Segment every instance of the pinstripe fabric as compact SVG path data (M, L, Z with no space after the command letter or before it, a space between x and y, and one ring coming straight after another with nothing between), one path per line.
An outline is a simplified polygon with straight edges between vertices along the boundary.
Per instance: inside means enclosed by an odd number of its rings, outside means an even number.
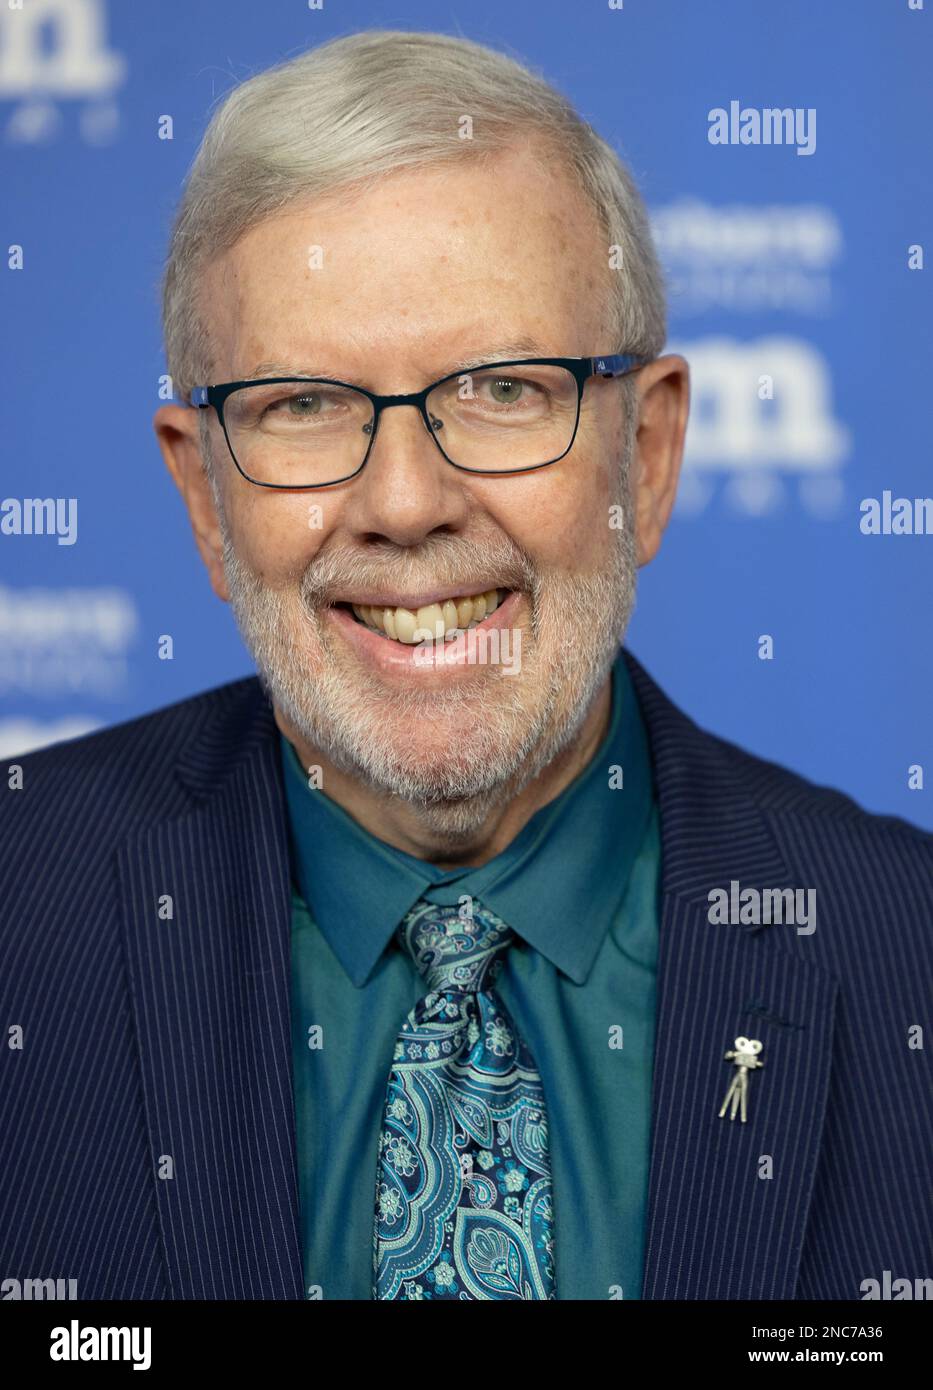
M649 731L662 820L662 902L645 1299L745 1298L859 1299L861 1282L892 1270L895 1278L933 1275L930 1222L931 1080L928 1051L908 1050L908 1029L928 1016L931 991L930 927L933 922L933 837L896 818L867 815L852 801L698 730L670 702L633 659L628 660ZM744 888L800 887L816 889L816 930L807 936L785 925L715 926L707 922L708 892L734 880ZM765 1068L751 1077L749 1123L743 1127L717 1117L730 1077L722 1055L740 1033L762 1039ZM758 1178L758 1165L764 1155L772 1157L773 1177Z
M274 722L256 681L249 679L116 729L24 758L24 789L3 795L0 892L0 1019L24 1027L24 1049L0 1057L0 1277L72 1277L85 1298L302 1298L289 1023L289 898L284 816Z
M22 758L24 789L0 792L0 1279L75 1278L82 1298L302 1298L289 1024L289 894L283 794L274 720L258 681L249 678L134 722ZM933 914L933 838L899 820L866 815L851 801L697 730L629 655L628 662L648 727L662 820L662 893L653 1141L644 1296L648 1298L858 1298L862 1279L933 1275L927 1204L931 1118L928 1053L907 1049L907 1028L923 1021L930 990L929 928ZM706 893L735 879L744 887L816 888L817 931L801 937L790 927L711 926ZM740 1032L762 1038L765 1069L752 1076L748 1125L716 1118L730 1076L722 1055ZM8 1028L23 1027L23 1050L7 1047ZM774 1177L758 1178L761 1155L771 1155Z

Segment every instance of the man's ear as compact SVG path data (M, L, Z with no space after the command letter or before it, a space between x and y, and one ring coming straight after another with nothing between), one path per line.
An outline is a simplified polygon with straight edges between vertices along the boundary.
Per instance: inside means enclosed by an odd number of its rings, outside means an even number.
M639 414L632 469L636 525L637 561L639 566L647 564L656 554L672 511L680 472L689 407L689 368L685 358L670 353L657 359L636 374L637 389L636 404Z
M223 544L219 520L205 464L202 458L197 411L178 405L165 405L158 409L153 420L153 425L164 461L184 500L199 551L207 569L214 592L224 601L230 601L223 564Z

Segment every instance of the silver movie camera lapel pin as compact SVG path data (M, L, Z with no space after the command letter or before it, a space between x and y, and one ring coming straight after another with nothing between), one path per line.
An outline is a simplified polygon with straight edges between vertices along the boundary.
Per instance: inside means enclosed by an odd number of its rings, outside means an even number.
M742 1036L735 1039L734 1049L725 1052L725 1060L733 1062L737 1069L719 1113L719 1118L723 1118L731 1100L730 1120L734 1120L737 1113L741 1110L741 1122L746 1123L747 1117L748 1073L754 1069L761 1068L763 1064L758 1055L762 1050L762 1043L756 1039L749 1039Z

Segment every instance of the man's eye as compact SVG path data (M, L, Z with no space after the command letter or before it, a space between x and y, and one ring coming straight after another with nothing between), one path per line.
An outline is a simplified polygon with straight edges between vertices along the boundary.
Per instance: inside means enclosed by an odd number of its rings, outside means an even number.
M511 404L519 400L523 393L524 383L516 378L503 378L494 379L488 383L489 391L493 399L502 404Z
M317 393L305 393L301 395L289 398L288 405L291 413L298 415L319 413L323 407L323 401L321 395Z
M323 394L319 392L303 392L296 395L291 395L273 400L266 407L267 412L276 411L290 415L297 418L320 414L325 407Z
M527 376L495 375L474 380L473 396L482 404L503 406L520 405L524 408L546 402L549 395L547 383L536 381Z
M332 416L343 403L334 395L325 391L307 391L307 390L272 399L263 404L262 413L264 419L274 418L283 423L297 423L324 419Z

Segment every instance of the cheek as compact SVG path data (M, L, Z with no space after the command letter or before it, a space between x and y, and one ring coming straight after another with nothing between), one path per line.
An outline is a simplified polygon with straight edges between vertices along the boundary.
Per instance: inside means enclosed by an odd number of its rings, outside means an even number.
M230 520L231 533L237 555L250 570L270 585L291 580L302 574L321 545L327 532L327 503L322 497L309 494L278 494L270 492L243 499Z
M626 501L623 494L624 480L621 465L624 447L622 424L609 418L588 433L578 463L578 514L576 520L578 526L581 551L590 557L591 563L597 564L614 546L613 528L617 523L619 506Z
M511 519L501 512L498 519L543 567L573 572L589 570L599 565L601 558L609 549L609 509L614 500L605 442L594 438L578 451L576 446L569 457L536 475L528 474L512 498Z

